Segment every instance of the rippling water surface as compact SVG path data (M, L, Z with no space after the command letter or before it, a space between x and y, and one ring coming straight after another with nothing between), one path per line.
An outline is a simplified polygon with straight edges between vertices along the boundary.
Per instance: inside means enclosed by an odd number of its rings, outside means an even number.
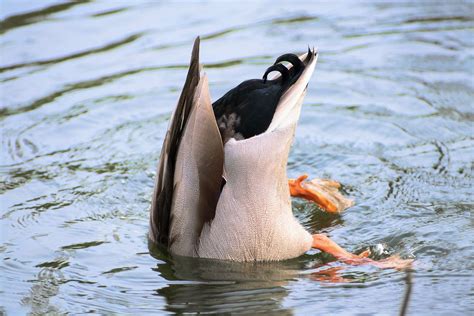
M0 103L1 146L0 153L1 235L0 314L59 312L83 313L210 312L279 312L283 314L398 314L406 285L404 272L366 267L349 267L315 251L291 261L269 264L235 264L202 260L173 259L147 246L148 215L155 169L166 127L184 80L194 37L202 35L201 57L208 75L214 99L245 79L260 77L277 56L287 52L303 52L308 45L320 47L319 63L308 90L289 163L289 177L307 173L314 177L328 177L341 181L347 194L356 200L356 205L339 216L328 215L300 200L294 200L294 213L311 232L324 232L351 251L384 247L380 257L395 253L416 259L409 313L414 314L464 314L474 310L474 279L473 166L474 162L473 3L468 1L367 3L348 2L298 3L277 6L274 2L184 3L105 1L64 2L11 0L0 3L1 22Z

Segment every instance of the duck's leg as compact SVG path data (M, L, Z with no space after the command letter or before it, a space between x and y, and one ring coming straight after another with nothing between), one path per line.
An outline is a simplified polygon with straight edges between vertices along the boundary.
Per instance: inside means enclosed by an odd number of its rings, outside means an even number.
M312 248L314 248L330 254L336 258L342 261L352 260L355 259L365 258L371 253L366 251L360 256L351 253L347 251L323 234L312 234L313 239Z
M353 205L353 201L344 197L339 191L341 186L338 182L331 180L324 180L314 179L310 181L305 181L308 177L307 175L303 175L295 179L289 179L288 183L289 183L290 192L291 196L303 198L313 202L328 212L337 213Z
M353 265L357 265L368 264L376 266L380 268L387 268L404 269L409 267L414 260L408 259L402 259L397 256L392 256L388 258L379 261L375 261L369 258L370 252L369 250L365 251L359 255L352 254L344 249L338 245L333 241L326 236L322 234L316 234L312 236L313 238L312 248L314 248L330 254L339 260L345 263Z
M320 180L314 179L310 181L305 181L308 175L303 175L295 179L289 179L289 186L291 196L303 198L314 202L327 212L337 213L353 205L353 201L346 198L339 192L340 184L335 181L329 180ZM396 255L376 262L368 257L371 251L367 250L358 255L353 254L347 251L323 234L316 234L311 237L313 237L312 248L318 249L331 255L343 262L348 264L355 265L370 264L382 268L392 268L401 269L408 268L414 260L408 259L402 259Z

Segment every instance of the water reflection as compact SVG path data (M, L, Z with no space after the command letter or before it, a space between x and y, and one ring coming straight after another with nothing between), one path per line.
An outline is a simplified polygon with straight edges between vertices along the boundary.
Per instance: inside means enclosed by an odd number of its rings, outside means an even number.
M285 287L290 281L295 279L306 263L297 259L283 262L265 263L239 263L208 259L190 258L175 256L167 256L149 242L151 255L162 262L158 264L155 270L170 283L156 292L167 299L167 310L174 312L217 312L221 313L232 312L260 312L277 310L290 311L281 307L282 300L288 295L288 291ZM178 280L188 280L183 283Z
M21 304L31 306L30 312L34 315L37 315L49 313L62 313L62 311L51 302L51 298L54 298L58 294L61 281L64 277L60 271L55 269L45 268L40 271L30 290L30 293L21 300Z
M218 260L173 256L149 242L150 255L159 261L154 271L167 280L168 285L155 291L160 295L165 297L167 302L166 309L171 312L182 313L217 313L240 312L251 313L280 311L292 314L293 310L282 305L289 294L288 287L291 283L303 278L323 284L358 284L377 281L378 276L371 267L349 267L337 262L329 255L321 253L307 254L299 258L278 262L251 262L241 263Z

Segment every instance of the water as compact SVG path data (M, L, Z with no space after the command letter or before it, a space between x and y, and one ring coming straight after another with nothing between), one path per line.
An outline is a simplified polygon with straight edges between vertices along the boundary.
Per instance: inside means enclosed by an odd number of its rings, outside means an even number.
M214 99L245 79L260 77L277 56L287 52L304 52L308 44L320 47L319 63L309 87L289 162L289 177L308 172L313 177L328 177L343 182L346 194L356 200L356 205L339 216L327 215L305 201L294 200L294 213L311 232L324 232L352 252L383 246L381 257L395 253L416 259L409 313L439 315L465 314L474 310L473 161L474 84L473 80L474 8L473 2L405 2L345 3L339 2L276 4L272 2L224 3L181 3L106 1L101 2L9 1L0 3L1 19L0 103L1 144L0 157L1 227L0 313L15 314L69 313L224 312L278 312L282 314L398 314L406 287L404 272L343 265L316 251L286 262L256 265L170 258L147 245L148 216L154 173L167 123L182 87L194 37L202 35L201 57L210 79L211 92Z

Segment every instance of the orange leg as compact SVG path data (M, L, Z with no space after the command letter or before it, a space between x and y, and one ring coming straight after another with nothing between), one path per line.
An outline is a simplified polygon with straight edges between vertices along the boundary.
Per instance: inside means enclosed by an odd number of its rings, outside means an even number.
M370 251L364 251L362 254L358 255L353 254L345 250L330 239L326 236L322 234L316 234L312 236L313 240L312 247L314 248L330 254L335 257L339 260L345 263L353 265L357 265L368 264L373 265L380 268L387 268L404 269L409 267L414 260L408 259L402 259L397 256L393 256L379 261L375 261L367 257L370 255Z
M314 248L330 254L340 260L345 261L355 259L359 259L360 257L347 251L323 234L313 234L313 239L312 248ZM365 257L369 254L365 255Z
M315 179L310 181L305 181L309 176L303 175L295 179L288 179L289 187L291 196L303 198L316 203L323 209L329 212L337 213L353 205L353 201L346 198L339 192L340 184L331 180L319 180ZM312 247L330 254L342 262L353 265L371 264L380 268L387 268L404 269L409 267L414 260L406 260L396 256L392 256L383 260L375 261L369 258L370 252L368 249L359 255L352 254L341 247L324 235L316 233L313 237Z

